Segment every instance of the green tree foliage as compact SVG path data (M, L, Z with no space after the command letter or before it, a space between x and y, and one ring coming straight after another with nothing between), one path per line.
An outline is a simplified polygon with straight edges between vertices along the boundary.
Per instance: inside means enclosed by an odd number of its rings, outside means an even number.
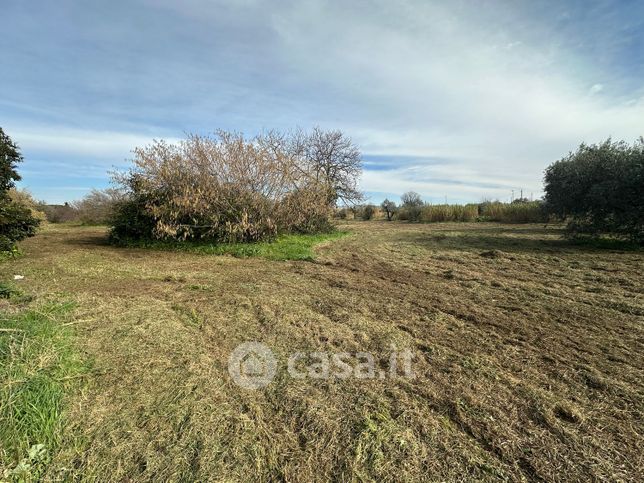
M12 199L9 194L10 189L15 186L15 182L21 180L17 170L17 164L23 160L18 147L0 127L0 251L12 251L15 247L15 242L34 235L39 222L32 214L30 208Z
M640 139L632 145L625 142L613 142L609 139L601 144L590 145L582 144L577 151L554 163L545 170L545 195L546 209L550 213L568 221L569 233L573 236L586 234L596 236L603 234L611 234L630 239L640 243L644 243L644 139Z
M0 194L6 194L7 191L15 185L15 181L19 181L21 179L16 169L18 164L23 160L18 147L4 131L0 126Z

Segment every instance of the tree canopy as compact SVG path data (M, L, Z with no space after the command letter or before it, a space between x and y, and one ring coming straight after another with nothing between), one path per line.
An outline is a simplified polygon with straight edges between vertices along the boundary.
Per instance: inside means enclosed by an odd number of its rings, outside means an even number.
M18 147L0 127L0 252L14 250L16 242L34 235L39 222L33 215L29 207L14 200L9 196L9 190L15 187L15 182L21 179L17 171L17 164L22 161L22 156Z
M19 181L21 179L17 171L17 164L21 162L23 159L18 147L4 131L0 126L0 194L4 193L15 185L15 181Z
M603 143L590 145L583 144L575 151L548 167L545 173L545 197L546 207L549 212L563 219L568 219L569 232L574 236L586 234L596 236L603 233L608 233L628 238L640 242L644 242L644 139L640 139L631 145L625 142L613 142L610 138Z

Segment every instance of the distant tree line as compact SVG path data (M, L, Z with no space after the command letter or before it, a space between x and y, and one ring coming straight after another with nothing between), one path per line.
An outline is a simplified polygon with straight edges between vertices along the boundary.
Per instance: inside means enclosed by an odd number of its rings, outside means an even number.
M360 150L341 132L318 129L285 133L270 131L249 139L238 133L219 131L213 136L191 136L175 144L158 141L149 146L135 149L132 169L115 177L116 187L103 190L93 190L81 200L61 205L53 205L35 201L28 192L16 189L15 182L21 179L16 168L23 159L17 144L0 128L0 253L15 250L16 242L33 235L41 221L110 225L112 239L119 241L133 238L190 240L205 239L228 242L266 240L286 232L315 232L331 229L331 217L370 220L376 218L412 222L489 221L516 223L566 221L570 237L607 235L644 243L644 142L642 138L632 144L608 140L596 145L583 145L546 169L544 180L544 200L515 199L512 203L489 201L461 205L426 203L418 193L411 191L402 194L399 204L386 198L380 205L366 204L357 184L362 168Z
M411 191L403 194L399 205L387 198L379 205L365 204L339 209L336 213L336 217L366 220L378 218L390 221L396 220L411 222L462 222L489 221L509 223L538 223L547 221L548 217L542 201L515 200L511 203L503 203L499 201L487 201L479 203L463 204L433 204L425 202L419 193Z
M529 223L555 221L567 222L567 235L574 238L608 236L630 240L640 244L644 244L644 138L632 144L608 140L599 144L589 145L583 144L575 151L549 166L545 171L544 184L544 200L531 201L526 198L518 198L509 203L497 201L487 201L476 204L431 204L424 202L420 195L412 191L403 194L399 205L387 198L379 205L361 205L341 209L336 213L336 217L368 220L377 218L415 222L466 221L492 221L510 223Z

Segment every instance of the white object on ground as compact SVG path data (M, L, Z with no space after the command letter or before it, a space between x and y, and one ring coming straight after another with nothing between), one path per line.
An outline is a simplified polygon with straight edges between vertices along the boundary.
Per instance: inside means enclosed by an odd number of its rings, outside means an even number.
M24 275L14 275L14 280L21 280L25 278Z

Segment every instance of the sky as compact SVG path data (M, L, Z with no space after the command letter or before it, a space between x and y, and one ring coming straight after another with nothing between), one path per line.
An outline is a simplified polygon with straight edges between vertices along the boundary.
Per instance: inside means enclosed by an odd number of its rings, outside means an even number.
M23 187L52 204L79 199L91 189L109 187L111 170L127 168L132 150L156 139L179 139L187 133L208 134L219 128L253 135L265 129L322 128L341 129L361 148L365 165L360 185L374 204L413 189L429 202L476 202L486 199L509 200L512 195L541 196L543 169L582 143L596 143L611 137L632 142L644 133L644 3L640 1L433 1L411 0L336 1L102 0L0 0L2 68L0 72L0 127L18 143L26 160L20 167Z

